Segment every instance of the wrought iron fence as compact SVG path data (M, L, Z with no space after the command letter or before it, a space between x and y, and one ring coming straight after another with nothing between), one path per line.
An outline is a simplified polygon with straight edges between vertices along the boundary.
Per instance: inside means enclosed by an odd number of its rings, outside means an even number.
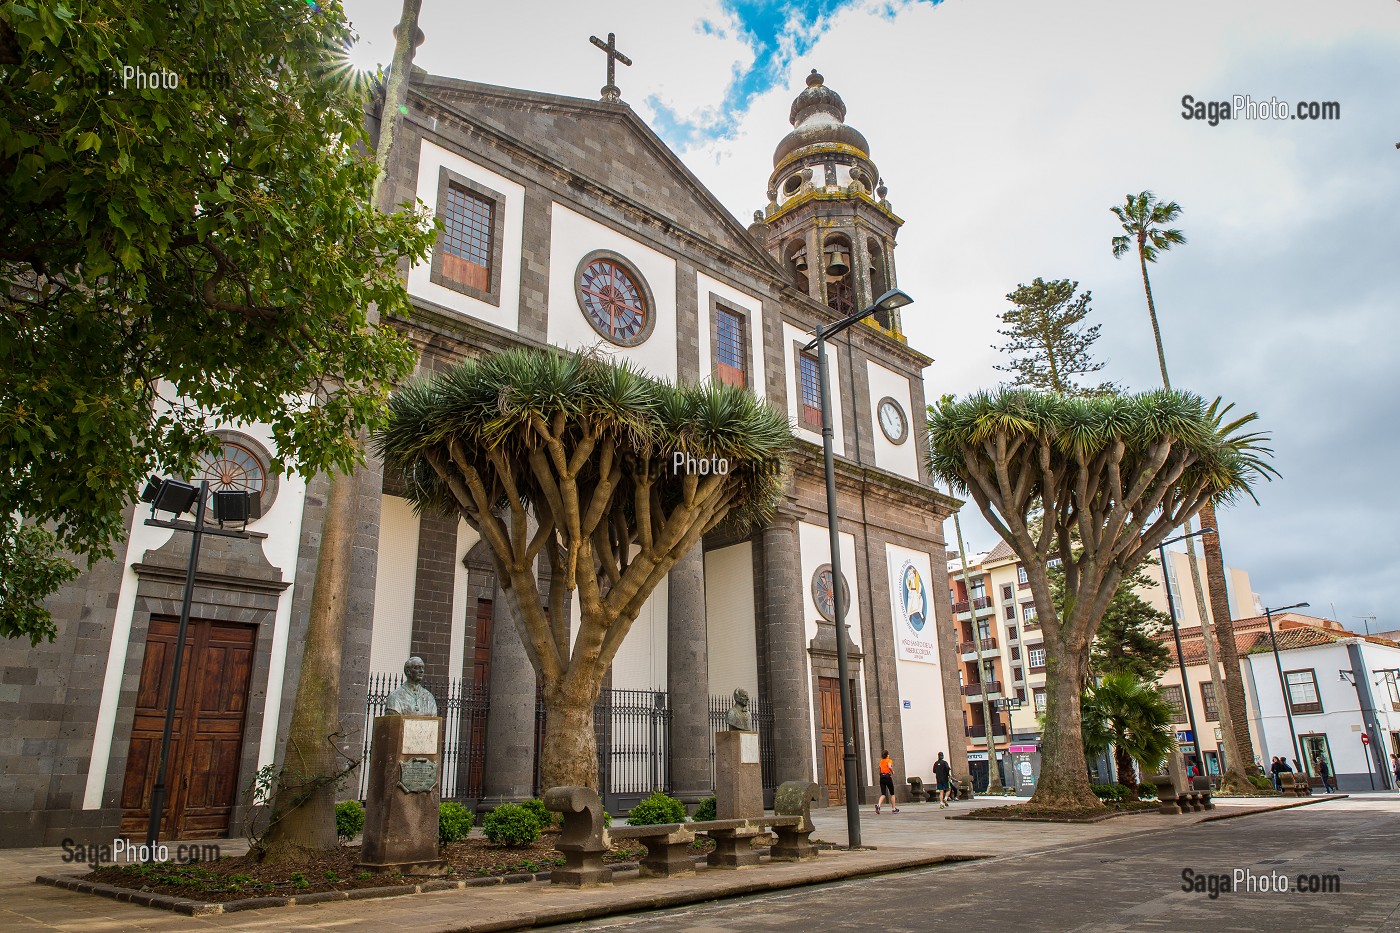
M425 680L424 684L437 699L439 715L443 718L444 738L440 785L442 800L478 799L481 795L485 761L486 725L489 705L487 690L454 678L447 680ZM384 714L387 697L404 682L404 676L398 673L372 674L369 678L366 705L366 722L362 757L368 761L374 718ZM359 797L363 800L367 794L368 768L361 767L359 778Z
M670 790L669 732L670 712L667 692L644 690L603 690L595 707L594 720L599 760L599 778L605 801L619 811L655 790ZM438 702L438 710L444 721L444 740L440 792L443 800L478 800L483 796L489 695L487 690L455 679L424 681ZM388 696L404 682L402 673L370 674L366 704L366 726L362 753L368 761L373 718L383 714ZM543 700L537 696L535 711L534 794L540 795L540 762L546 716ZM363 800L367 792L367 769L360 768L359 797Z
M749 707L752 723L759 736L762 785L765 792L775 790L777 786L773 737L774 716L771 705L767 701L752 697ZM727 717L732 704L732 696L710 696L709 707L709 718L710 728L707 732L710 757L711 787L715 782L715 755L714 732L727 730Z

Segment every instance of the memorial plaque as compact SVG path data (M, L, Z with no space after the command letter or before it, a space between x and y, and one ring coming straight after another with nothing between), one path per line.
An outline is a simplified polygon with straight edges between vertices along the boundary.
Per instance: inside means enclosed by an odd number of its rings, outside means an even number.
M740 764L756 764L760 763L759 738L757 733L740 733Z
M435 762L426 758L414 758L400 763L400 778L397 785L406 793L420 793L429 792L437 788L437 766Z
M405 755L436 755L438 751L438 719L413 719L405 721L403 731L400 752Z

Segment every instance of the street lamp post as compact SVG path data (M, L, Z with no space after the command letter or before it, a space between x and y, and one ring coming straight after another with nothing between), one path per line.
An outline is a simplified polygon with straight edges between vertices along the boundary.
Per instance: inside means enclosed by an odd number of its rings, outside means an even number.
M146 839L146 862L155 862L166 799L166 785L175 714L177 709L183 657L191 611L194 587L202 539L205 534L239 538L250 537L245 531L224 530L222 526L225 521L246 523L250 516L251 494L245 491L219 491L215 493L215 512L220 528L205 528L206 507L209 496L209 481L203 479L198 487L179 480L169 479L162 481L152 476L140 498L151 504L151 517L144 522L149 526L193 532L184 588L155 781L152 791ZM169 511L178 516L191 508L195 509L193 524L175 519L165 521L154 518L157 511Z
M1198 530L1169 539L1159 543L1159 556L1179 665L1182 684L1182 691L1191 732L1197 771L1200 775L1206 775L1200 737L1197 727L1187 670L1185 663L1176 609L1169 575L1165 547L1169 544L1214 532L1214 528L1202 528Z
M876 312L893 310L913 302L907 294L897 289L890 289L871 306L830 325L817 326L813 340L803 348L807 353L816 348L819 372L824 458L833 596L835 611L837 655L842 720L848 839L848 846L853 848L861 846L859 803L856 798L858 776L845 623L847 594L842 582L833 443L833 423L826 349L827 340Z
M1283 672L1272 619L1272 612L1280 612L1290 609L1308 607L1309 602L1301 602L1283 607L1270 609L1266 607L1265 612L1272 650L1280 683L1294 757L1294 762L1302 769L1303 765L1298 743L1296 730L1291 711L1291 699Z

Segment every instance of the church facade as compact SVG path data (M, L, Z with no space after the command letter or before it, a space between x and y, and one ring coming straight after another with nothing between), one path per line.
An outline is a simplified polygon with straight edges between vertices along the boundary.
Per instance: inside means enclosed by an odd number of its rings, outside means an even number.
M805 778L823 785L832 804L844 797L833 594L844 585L862 796L870 800L876 762L886 748L896 760L896 781L927 771L940 750L966 771L955 635L943 585L943 521L957 503L933 489L921 452L926 356L907 346L897 311L850 329L829 346L844 581L831 579L816 359L803 349L815 328L868 305L896 282L894 248L899 225L865 137L845 121L846 105L815 71L791 107L792 130L778 142L763 207L747 226L736 220L614 92L596 102L415 74L388 175L401 200L423 200L444 225L430 259L405 271L413 313L391 322L415 342L424 371L513 346L597 351L672 381L740 384L788 413L800 442L792 482L773 522L743 540L711 536L676 566L641 611L615 661L598 717L604 793L617 809L655 788L695 801L712 792L711 733L736 687L751 695L763 744L765 784ZM189 535L146 526L139 508L116 559L94 567L53 599L60 637L50 646L0 645L0 840L10 846L143 831L168 686ZM349 761L360 755L366 723L411 655L421 656L446 724L452 796L485 805L536 795L539 715L532 671L478 536L459 518L413 512L397 479L369 464L374 489L361 499L342 682L343 746ZM269 476L267 431L240 425L204 472L217 485L254 490L259 507L250 540L208 538L200 559L175 732L167 838L238 835L255 774L281 760L301 658L327 480Z

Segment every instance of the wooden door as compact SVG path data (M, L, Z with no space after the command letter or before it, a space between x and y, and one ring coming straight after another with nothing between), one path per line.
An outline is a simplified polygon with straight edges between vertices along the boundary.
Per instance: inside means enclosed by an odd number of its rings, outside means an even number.
M232 810L239 798L238 772L257 627L192 619L187 634L167 772L166 804L160 832L165 839L217 838L228 835ZM122 795L122 834L140 838L146 833L151 794L155 781L178 630L176 619L153 619L148 633Z
M841 705L838 678L818 677L823 778L827 789L829 803L835 806L844 802L844 754L841 725Z
M477 603L470 703L465 705L464 712L469 713L467 725L467 767L465 796L479 796L484 786L484 770L487 736L487 720L489 708L490 678L490 661L493 613L493 600L480 598Z

